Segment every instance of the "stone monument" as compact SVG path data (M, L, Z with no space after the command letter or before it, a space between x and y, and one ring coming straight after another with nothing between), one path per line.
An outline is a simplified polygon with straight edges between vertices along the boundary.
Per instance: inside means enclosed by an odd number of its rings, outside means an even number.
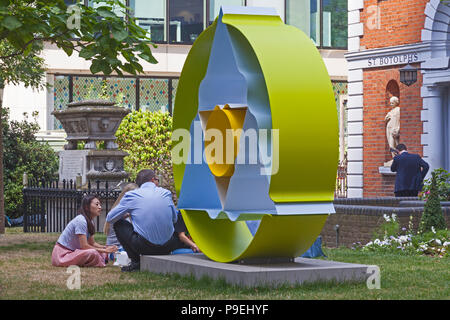
M60 152L60 156L59 177L60 181L65 180L75 180L79 174L82 178L82 185L85 185L90 180L92 184L96 181L116 183L128 178L129 174L123 170L123 159L129 154L118 149L115 134L122 120L131 110L116 106L114 102L99 100L87 100L85 101L75 102L69 103L67 110L55 110L52 113L61 123L67 135L66 139L68 142L64 147L65 150ZM104 141L105 149L97 149L97 141ZM78 142L85 142L84 150L77 150Z
M393 158L396 154L391 150L396 148L399 143L400 133L400 114L399 99L395 96L390 99L390 105L392 108L385 117L386 129L386 136L391 152ZM384 167L390 167L393 160L384 163Z

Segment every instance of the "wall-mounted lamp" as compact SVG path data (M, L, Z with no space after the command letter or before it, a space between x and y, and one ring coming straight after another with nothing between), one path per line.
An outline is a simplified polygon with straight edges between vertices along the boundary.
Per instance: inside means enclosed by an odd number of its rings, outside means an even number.
M440 68L416 68L412 66L408 63L406 66L400 69L399 68L400 76L400 82L408 86L412 85L413 84L417 81L417 71L420 70L426 70L430 71L441 70L448 70L449 68L450 67Z
M408 86L412 85L413 84L417 81L417 73L418 69L416 68L415 68L409 64L407 64L407 65L399 70L400 74L400 82Z

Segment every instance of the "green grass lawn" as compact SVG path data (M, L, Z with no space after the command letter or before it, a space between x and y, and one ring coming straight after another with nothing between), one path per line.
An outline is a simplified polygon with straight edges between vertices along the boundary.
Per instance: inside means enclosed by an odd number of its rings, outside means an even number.
M369 290L365 283L320 283L297 286L284 286L275 290L267 287L243 288L229 285L222 281L207 279L196 280L192 277L184 277L173 275L160 275L147 272L129 273L121 273L119 268L110 264L105 268L81 268L81 290L69 290L65 284L70 275L65 268L58 268L51 266L51 253L55 242L60 234L23 234L20 229L7 229L7 233L0 236L0 299L164 299L195 299L281 299L285 300L308 299L429 299L450 299L450 259L421 256L413 256L359 252L344 248L335 249L323 248L329 260L379 266L381 271L381 290ZM96 241L103 244L106 237L97 233Z

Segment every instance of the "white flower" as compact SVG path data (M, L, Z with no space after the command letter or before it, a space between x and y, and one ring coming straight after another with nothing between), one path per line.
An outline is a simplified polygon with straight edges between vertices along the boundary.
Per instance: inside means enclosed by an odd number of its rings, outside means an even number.
M396 214L392 214L392 219L395 223L397 216Z
M428 249L428 248L425 244L421 244L420 246L419 244L419 249L417 250L424 251Z
M373 243L376 245L380 245L381 241L379 239L375 239Z
M436 233L434 226L433 227L432 225L431 230L435 235Z
M445 247L450 246L450 242L446 241L447 242L444 242L443 246Z
M399 238L400 242L404 243L408 242L408 237L406 236L400 236Z
M435 243L438 245L442 245L442 242L438 239L434 239Z
M386 222L390 222L390 217L386 214L383 215L383 216Z

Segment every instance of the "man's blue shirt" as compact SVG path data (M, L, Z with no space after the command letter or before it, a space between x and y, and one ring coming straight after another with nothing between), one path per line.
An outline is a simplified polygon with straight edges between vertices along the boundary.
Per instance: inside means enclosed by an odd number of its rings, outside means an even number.
M127 192L116 207L111 210L107 216L106 221L112 224L123 218L126 213L130 213L134 231L149 241L154 244L161 245L167 242L171 237L174 231L174 224L177 220L177 214L175 206L173 202L171 192L163 188L157 187L153 182L146 182L138 189Z

